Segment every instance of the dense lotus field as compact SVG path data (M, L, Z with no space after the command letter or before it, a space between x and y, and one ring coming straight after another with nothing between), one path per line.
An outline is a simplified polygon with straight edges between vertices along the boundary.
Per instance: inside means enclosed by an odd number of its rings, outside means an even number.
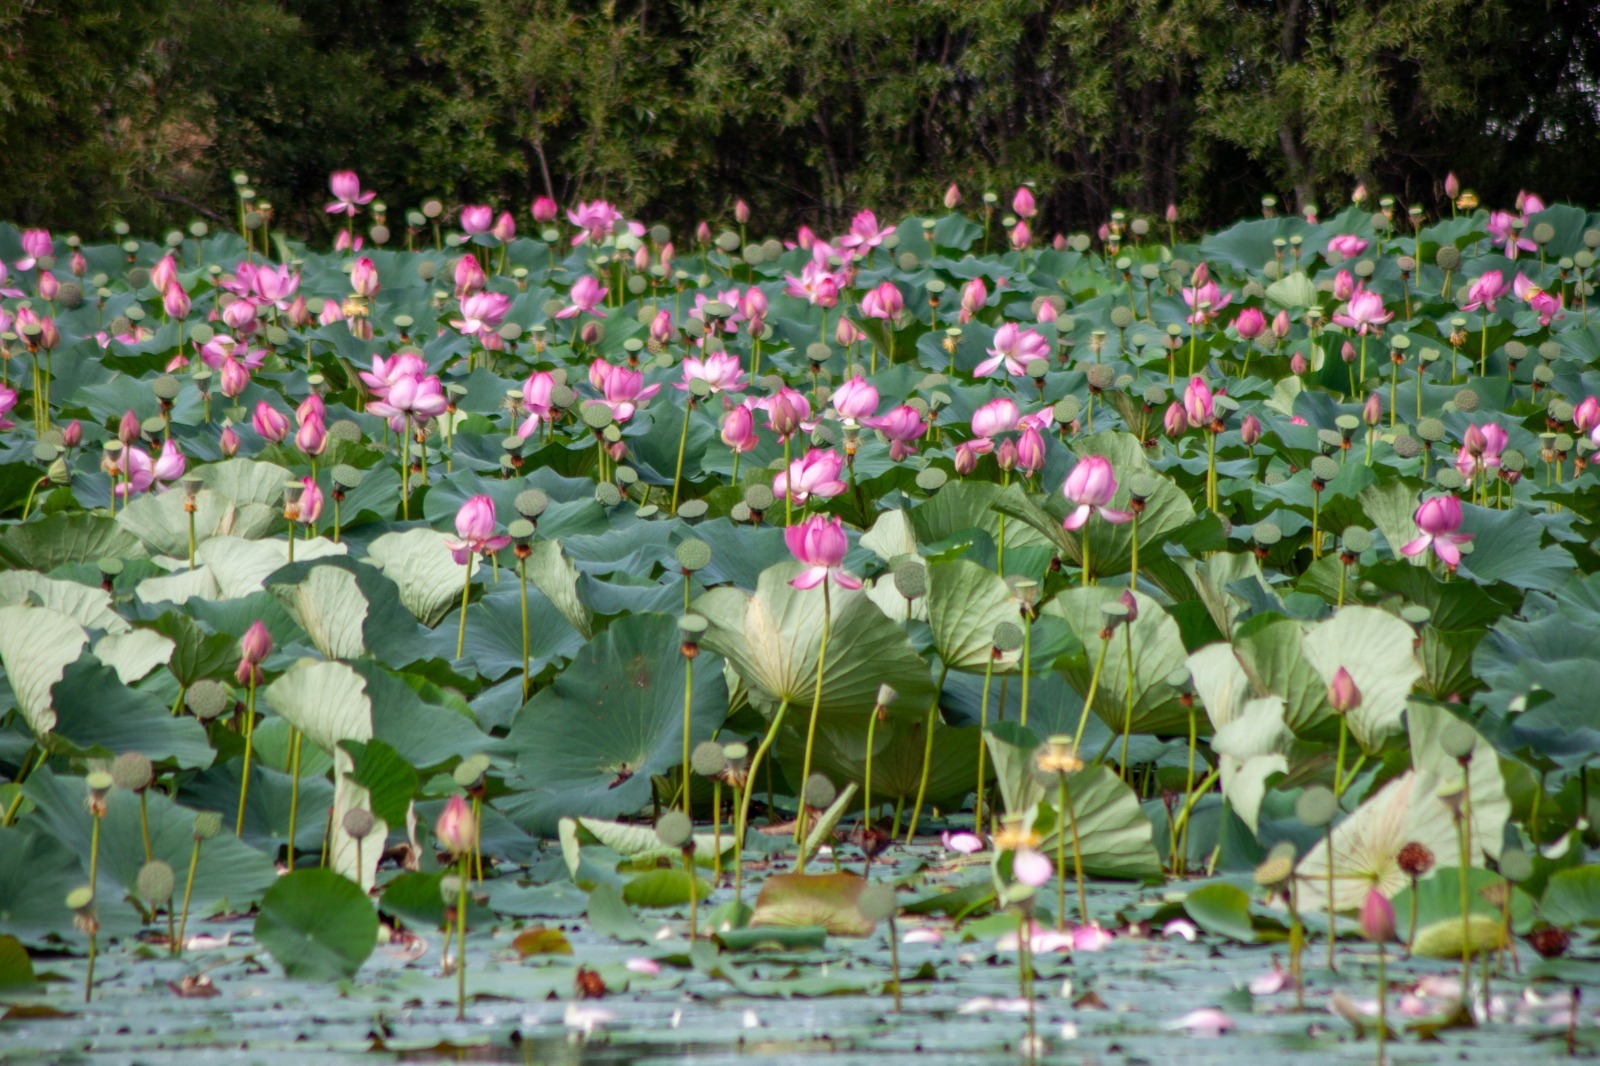
M845 231L760 240L746 209L691 234L630 221L602 201L513 212L432 202L395 217L343 172L327 207L345 226L333 251L279 233L242 179L237 233L197 224L158 241L0 229L0 1058L17 1061L311 1062L345 1054L400 1061L1079 1061L1552 1057L1600 1050L1600 870L1587 771L1600 755L1599 316L1591 323L1600 217L1530 195L1490 212L1469 197L1411 208L1364 194L1333 218L1266 216L1198 237L1170 218L1112 217L1098 232L1045 239L1028 189L893 220L862 211Z

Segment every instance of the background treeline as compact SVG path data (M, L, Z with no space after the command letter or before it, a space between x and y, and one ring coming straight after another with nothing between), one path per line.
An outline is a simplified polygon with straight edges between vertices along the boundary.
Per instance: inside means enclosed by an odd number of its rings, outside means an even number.
M1263 193L1335 207L1356 179L1438 211L1441 179L1452 168L1488 202L1507 203L1522 186L1552 198L1593 198L1592 170L1600 150L1600 5L1580 0L471 0L0 0L0 218L86 231L120 217L142 232L202 215L233 218L232 170L242 168L276 209L276 225L317 232L328 171L353 165L396 213L428 196L518 204L547 191L563 202L605 196L639 214L687 225L747 198L763 233L801 222L835 227L856 207L928 207L954 179L968 195L1034 181L1046 231L1095 224L1116 206L1156 213L1176 199L1188 222L1208 225L1256 208Z

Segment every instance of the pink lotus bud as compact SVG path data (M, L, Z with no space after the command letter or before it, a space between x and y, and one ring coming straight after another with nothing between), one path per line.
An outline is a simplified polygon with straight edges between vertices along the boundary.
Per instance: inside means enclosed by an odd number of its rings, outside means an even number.
M645 246L641 245L635 252L632 260L633 266L636 271L643 272L648 270L650 265L650 256L649 249Z
M507 211L501 213L496 219L490 231L495 238L503 243L508 243L516 237L516 224L511 212Z
M1262 424L1254 414L1249 414L1241 421L1240 432L1241 438L1246 445L1253 447L1261 438L1263 430Z
M62 440L65 447L69 448L76 448L81 444L83 432L81 423L75 419L62 428Z
M1192 287L1197 289L1206 286L1210 280L1209 265L1203 261L1195 267L1192 275L1191 282Z
M760 442L755 428L753 412L749 407L742 404L729 409L722 428L721 435L722 442L735 451L742 453L753 449Z
M489 231L493 223L493 209L486 205L470 205L462 208L460 216L461 229L470 236Z
M1253 340L1261 335L1268 327L1263 313L1255 308L1246 308L1239 314L1234 323L1236 331L1241 338L1247 341Z
M324 494L313 478L308 475L302 479L303 489L300 501L298 520L303 525L314 526L320 517L324 502Z
M1036 202L1031 190L1026 186L1021 186L1015 192L1012 203L1012 208L1015 215L1022 219L1032 219L1036 213Z
M734 208L734 216L737 223L741 226L747 224L750 218L750 209L748 204L742 199L737 199Z
M288 418L263 400L258 402L252 415L252 425L256 433L264 439L272 443L280 443L287 437L289 425Z
M1002 471L1009 471L1015 468L1017 464L1017 447L1013 439L1007 438L1000 445L996 451L996 461Z
M380 284L377 270L375 265L369 257L360 257L355 263L350 275L351 287L356 294L365 297L371 297L379 290Z
M181 320L187 317L192 307L191 299L184 289L174 281L163 292L163 303L164 309L169 317L176 320Z
M1482 456L1488 448L1487 438L1482 428L1476 425L1469 425L1463 436L1463 448L1470 456Z
M1046 453L1045 442L1037 429L1029 425L1020 436L1015 447L1017 468L1030 475L1040 470L1045 465Z
M121 417L117 432L118 439L126 446L132 446L139 438L141 426L140 420L135 412L129 410Z
M250 382L250 371L236 359L230 356L223 361L219 371L220 389L224 396L232 399L240 395Z
M704 244L710 243L712 236L711 230L707 221L703 220L697 224L695 231L695 238L697 243Z
M439 846L457 860L472 848L476 837L476 824L472 809L461 795L451 795L435 826L435 833Z
M252 623L241 639L241 658L252 665L259 665L273 650L274 644L270 633L262 621L258 620Z
M1291 323L1287 310L1280 310L1274 317L1272 321L1272 332L1278 340L1284 339L1290 331Z
M554 200L547 196L540 196L534 200L531 209L532 216L538 224L548 224L555 220L558 214L558 206Z
M1347 364L1354 363L1358 355L1358 350L1350 341L1346 340L1342 344L1340 351L1340 356L1342 361Z
M598 344L601 337L601 332L599 324L591 321L584 324L580 331L580 340L587 346L592 346Z
M1011 245L1014 250L1021 251L1031 246L1032 242L1031 230L1025 221L1019 221L1011 231L1009 237Z
M1384 943L1394 940L1396 935L1396 913L1391 901L1375 887L1369 890L1361 908L1360 923L1363 936L1368 940L1375 943Z
M1362 699L1361 694L1348 670L1341 666L1336 672L1327 689L1328 702L1336 713L1345 714L1359 707Z
M652 321L650 328L650 338L660 344L666 344L672 340L674 333L672 318L670 311L661 308L657 313Z
M1382 402L1378 392L1372 392L1363 405L1362 419L1367 426L1375 426L1380 422L1382 415Z
M237 299L227 305L222 314L223 321L233 330L242 334L253 332L257 327L258 319L255 305L249 299Z
M1164 429L1169 438L1176 438L1184 434L1189 427L1187 414L1183 405L1178 401L1174 400L1169 405L1164 415L1163 421Z
M321 417L312 417L304 422L297 431L295 439L297 448L303 453L309 456L320 456L326 449L327 431Z
M72 254L69 261L69 268L72 274L76 277L81 278L86 275L88 268L87 260L80 250L75 249Z
M1356 288L1354 279L1350 272L1345 270L1340 270L1335 277L1332 292L1335 299L1342 301L1349 300Z
M291 325L302 329L310 325L315 320L309 311L305 298L298 294L287 309L287 316Z
M1046 300L1040 306L1037 316L1038 323L1043 324L1051 323L1057 321L1060 313L1057 309L1054 302Z
M1290 363L1292 373L1298 376L1302 376L1306 374L1310 368L1307 360L1303 353L1296 351L1291 358Z
M856 325L847 318L842 316L838 319L835 329L835 341L842 347L849 347L861 341L865 335Z
M954 462L954 468L958 476L964 477L973 473L977 466L978 453L971 442L963 442L957 446Z
M1444 189L1446 196L1452 200L1456 199L1460 193L1460 183L1453 171L1448 173L1444 181Z
M1175 202L1169 202L1166 209L1165 216L1165 220L1170 224L1175 224L1179 219L1179 214Z
M1131 625L1137 621L1139 614L1139 607L1137 599L1130 590L1124 589L1119 598L1119 601L1126 611L1125 620L1127 624Z
M1600 399L1591 396L1584 399L1576 408L1574 412L1574 426L1580 433L1587 433L1600 425Z
M1058 232L1052 237L1052 246L1055 251L1065 251L1068 247L1067 239L1062 233Z
M943 197L943 204L947 210L954 210L961 200L961 193L957 184L953 183L948 186Z
M789 394L791 390L785 388L774 398L767 409L770 428L781 437L789 436L799 428L802 416L799 410Z
M1358 183L1351 195L1352 202L1358 205L1363 204L1368 198L1368 191L1364 183Z
M664 271L670 271L672 263L675 257L675 246L673 242L669 241L661 246L658 255L658 261Z
M240 444L240 437L230 424L223 428L220 437L220 451L225 458L232 458L237 454Z
M158 291L163 290L178 281L178 270L176 261L173 255L169 254L162 257L150 271L150 284Z
M477 293L485 287L487 279L485 273L475 256L469 254L461 256L457 261L454 270L454 289L458 299Z
M46 271L41 271L37 284L39 297L48 302L53 302L59 294L60 284L52 272Z

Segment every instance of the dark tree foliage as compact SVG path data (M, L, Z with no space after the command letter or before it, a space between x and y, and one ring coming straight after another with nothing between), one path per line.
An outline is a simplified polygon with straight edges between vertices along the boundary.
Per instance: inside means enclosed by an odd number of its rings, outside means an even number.
M1551 199L1585 196L1600 135L1600 9L1582 0L1053 0L269 0L0 0L0 144L7 161L0 216L59 227L96 227L120 216L143 230L200 216L234 217L232 172L244 171L285 228L317 233L328 171L352 165L394 210L436 195L448 203L606 197L681 225L724 214L737 196L753 203L765 226L837 226L857 208L927 207L955 180L968 195L1034 182L1048 230L1094 225L1116 207L1155 213L1174 201L1195 225L1237 216L1270 192L1290 206L1337 206L1357 179L1437 212L1443 175L1453 169L1489 202L1505 203L1524 185Z

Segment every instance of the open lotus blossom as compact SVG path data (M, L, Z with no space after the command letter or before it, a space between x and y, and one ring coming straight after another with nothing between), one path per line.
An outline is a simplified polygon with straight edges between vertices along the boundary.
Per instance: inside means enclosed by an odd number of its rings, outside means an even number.
M606 367L600 374L599 385L602 394L601 399L610 409L616 422L625 422L631 419L640 405L652 399L660 390L660 384L644 385L642 372L623 366L617 366L596 360L591 369L591 382L595 379L593 366Z
M1414 520L1419 530L1419 536L1401 547L1401 553L1409 557L1418 555L1431 547L1438 558L1448 566L1453 568L1459 565L1461 560L1459 545L1469 542L1473 535L1459 533L1463 517L1460 501L1453 495L1430 497L1420 505L1414 515Z
M1015 402L1004 396L983 404L974 412L971 422L972 432L979 438L992 438L1001 433L1013 430L1017 427L1019 420L1019 411Z
M1524 301L1538 315L1540 326L1547 326L1556 318L1562 317L1563 300L1560 294L1548 292L1519 273L1513 281L1513 290L1516 296Z
M1355 330L1360 335L1377 332L1395 316L1385 310L1381 296L1358 284L1341 311L1332 316L1333 323L1342 327Z
M904 297L892 281L884 281L866 293L861 300L861 311L866 317L884 320L895 320L905 311Z
M25 256L16 262L17 269L22 270L31 269L38 265L40 260L53 255L53 240L48 230L42 229L24 229L20 235L20 242Z
M916 444L927 433L928 425L920 411L907 405L902 405L880 417L863 419L862 424L879 431L890 441L891 460L898 462L916 453Z
M1218 1009L1212 1008L1203 1008L1192 1011L1180 1018L1163 1026L1169 1030L1184 1030L1192 1036L1212 1038L1220 1036L1235 1029L1236 1025L1229 1015Z
M596 318L608 317L600 305L610 291L601 285L593 276L584 275L573 285L569 295L572 302L558 311L555 317L561 319L572 318L581 313L587 313Z
M711 394L742 388L744 375L738 356L726 351L710 352L702 358L686 355L681 368L683 380L673 386L681 391L687 391L694 380L704 380Z
M1018 324L1007 322L994 333L993 346L987 349L990 358L980 362L973 372L977 377L991 375L1003 363L1008 374L1025 377L1028 365L1032 360L1049 358L1049 341L1035 330L1019 328Z
M401 378L412 375L426 375L428 371L427 363L418 355L410 351L398 353L386 359L381 356L374 356L371 371L359 371L359 376L373 394L380 399L386 396L391 386Z
M1505 430L1496 423L1488 423L1480 427L1475 425L1469 426L1463 436L1463 444L1459 450L1454 464L1463 477L1470 477L1487 470L1498 470L1502 464L1502 454L1510 442Z
M555 383L553 375L546 371L536 371L527 378L522 387L522 409L525 413L525 418L517 427L517 434L525 439L533 435L541 426L552 421L552 406L551 396Z
M485 555L504 549L512 539L506 535L496 535L496 509L493 499L486 495L475 495L462 504L455 518L455 527L458 539L446 538L446 542L456 563L466 565L473 554Z
M477 292L463 298L460 305L462 318L452 319L450 324L464 335L485 338L500 326L511 305L510 297L502 293Z
M368 413L395 420L409 419L414 423L419 424L444 413L448 407L439 378L433 375L404 374L389 387L384 398L367 404Z
M845 281L842 275L813 260L803 267L799 276L785 275L785 294L798 299L803 299L815 306L832 307L837 304L839 293Z
M1063 521L1063 527L1070 531L1083 528L1092 514L1098 512L1105 521L1115 524L1127 523L1134 516L1129 512L1112 509L1108 506L1119 488L1110 463L1104 456L1088 456L1081 460L1063 482L1062 493L1076 508Z
M0 385L0 432L15 428L15 423L7 417L15 407L18 400L18 395L16 391L7 385Z
M1466 301L1463 305L1463 309L1470 312L1482 309L1491 312L1497 311L1497 301L1512 291L1512 285L1505 282L1502 272L1497 270L1489 270L1477 277L1468 285Z
M827 499L843 494L849 486L839 477L844 465L843 456L830 449L812 449L800 458L791 461L787 470L775 475L771 490L781 499L787 494L795 504L803 504L812 496Z
M840 246L851 249L871 249L880 246L884 239L895 232L896 226L880 226L875 213L869 210L863 210L853 218L850 231L837 241Z
M1494 244L1502 247L1505 255L1508 259L1515 260L1521 252L1536 252L1539 246L1527 236L1523 235L1526 219L1504 211L1491 212L1485 226Z
M984 840L975 833L963 831L954 832L947 830L941 834L941 843L947 849L966 855L974 854L982 850L984 846Z
M462 208L460 214L460 225L464 233L470 236L489 231L493 224L493 208L486 205L469 205Z
M300 275L292 271L288 266L274 267L264 264L255 271L251 279L251 286L256 298L261 304L274 307L279 310L286 310L300 286Z
M20 298L25 295L22 290L7 284L9 277L9 269L4 262L0 260L0 296L15 298Z
M580 203L576 209L568 209L568 220L581 231L571 240L573 246L588 242L598 244L614 233L616 225L624 219L622 213L606 201L598 200L590 202Z
M1329 240L1328 250L1338 253L1346 259L1354 258L1364 252L1369 247L1369 242L1354 235L1348 234L1340 234Z
M124 499L154 489L158 492L164 490L167 485L183 476L186 466L186 459L174 441L168 440L163 443L157 456L153 457L141 447L133 446L125 447L116 465L116 482L114 493Z
M836 417L848 423L862 423L876 413L880 400L879 391L863 377L857 374L839 386L830 397L830 407Z
M1182 297L1191 310L1191 314L1185 320L1193 325L1199 325L1214 320L1222 310L1232 302L1232 294L1222 294L1217 283L1212 280L1206 280L1181 291Z
M784 532L786 544L795 558L805 566L804 570L789 582L792 587L807 591L830 579L844 589L860 589L862 582L843 568L843 560L848 551L848 541L840 518L814 515L799 524L787 527Z
M335 199L327 204L325 209L327 213L354 216L358 211L358 206L370 203L376 196L375 191L362 191L357 173L352 170L333 171L329 179L329 187Z

